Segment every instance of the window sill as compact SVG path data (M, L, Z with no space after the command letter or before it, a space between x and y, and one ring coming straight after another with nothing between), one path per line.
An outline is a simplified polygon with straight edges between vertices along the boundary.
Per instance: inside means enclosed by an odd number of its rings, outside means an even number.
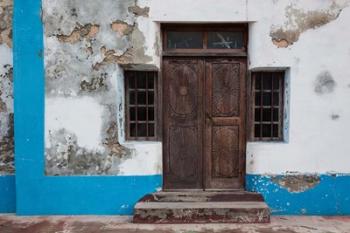
M261 145L262 144L288 144L288 141L284 140L277 140L279 141L275 140L277 141L247 141L247 144L253 144L251 145L257 144Z
M159 141L149 141L145 140L141 141L135 141L130 140L122 142L121 141L121 145L127 145L125 146L130 145L151 145L160 144L163 142Z

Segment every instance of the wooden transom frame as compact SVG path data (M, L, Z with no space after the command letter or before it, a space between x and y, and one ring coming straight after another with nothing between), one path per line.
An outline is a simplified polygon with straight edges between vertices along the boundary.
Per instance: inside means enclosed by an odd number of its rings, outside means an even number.
M162 32L163 56L247 56L248 34L248 24L241 23L231 24L233 23L203 24L182 24L172 23L170 24L162 24L161 26ZM243 38L243 48L234 49L224 48L225 49L213 48L207 48L208 36L208 32L242 32ZM168 32L177 32L202 32L203 35L202 40L203 48L168 48L167 41L167 36Z

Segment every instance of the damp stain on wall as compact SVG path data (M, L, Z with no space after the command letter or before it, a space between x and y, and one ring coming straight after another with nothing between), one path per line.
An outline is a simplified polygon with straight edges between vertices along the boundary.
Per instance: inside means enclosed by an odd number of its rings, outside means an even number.
M270 35L273 44L279 48L285 48L293 44L298 41L301 34L306 31L311 29L315 29L327 24L332 21L337 19L344 8L348 6L350 2L346 2L343 4L339 4L333 0L328 8L324 9L306 11L302 9L296 7L292 4L285 8L285 15L286 21L282 24L272 25Z
M340 117L340 115L338 114L333 113L332 115L331 113L331 119L335 121L339 119Z
M13 4L13 0L1 0L0 3L0 153L0 175L14 174L14 143L13 98L13 78L12 55L12 24Z
M145 38L138 26L138 21L148 17L149 7L139 7L135 0L106 0L102 2L93 0L43 0L43 19L45 35L44 41L45 49L46 97L46 104L50 103L46 110L46 175L74 175L119 174L119 165L124 161L133 157L135 151L119 144L118 129L117 79L123 78L120 64L144 64L152 62L152 58L145 53ZM72 126L74 120L66 121L68 114L75 114L71 118L84 119L91 124L78 126L79 122ZM87 148L81 145L81 135L94 138ZM69 101L73 107L73 113L66 113L65 100ZM81 104L84 104L83 111L78 110ZM96 113L99 119L91 118ZM78 105L74 112L74 104Z
M314 91L319 95L321 95L331 93L333 92L336 86L336 82L333 77L331 73L328 71L323 71L318 74L314 83Z

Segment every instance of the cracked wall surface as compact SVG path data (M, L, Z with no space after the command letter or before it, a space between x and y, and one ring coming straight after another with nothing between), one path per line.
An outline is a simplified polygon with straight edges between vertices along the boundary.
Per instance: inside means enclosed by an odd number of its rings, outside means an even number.
M46 175L72 175L123 174L123 163L137 156L135 147L121 145L118 135L119 108L118 97L118 80L123 79L123 71L120 65L145 64L152 62L152 57L146 54L145 37L138 25L144 23L148 15L149 8L138 6L135 0L106 0L102 1L88 0L43 0L43 18L45 34L46 106L45 132L46 162Z
M14 172L14 144L13 105L13 78L12 45L12 24L13 4L13 0L0 0L0 175L13 174Z

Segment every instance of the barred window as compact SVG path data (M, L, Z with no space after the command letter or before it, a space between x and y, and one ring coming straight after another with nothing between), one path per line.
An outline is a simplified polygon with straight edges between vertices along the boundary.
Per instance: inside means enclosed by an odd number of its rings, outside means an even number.
M156 106L157 100L157 73L153 71L125 71L125 83L126 105L126 136L127 140L155 140L157 136Z
M253 140L258 141L279 141L283 140L283 115L284 73L282 70L277 72L254 72L252 75L252 87L253 91L252 95L253 105L253 113L252 111L253 119L253 125L252 134Z

